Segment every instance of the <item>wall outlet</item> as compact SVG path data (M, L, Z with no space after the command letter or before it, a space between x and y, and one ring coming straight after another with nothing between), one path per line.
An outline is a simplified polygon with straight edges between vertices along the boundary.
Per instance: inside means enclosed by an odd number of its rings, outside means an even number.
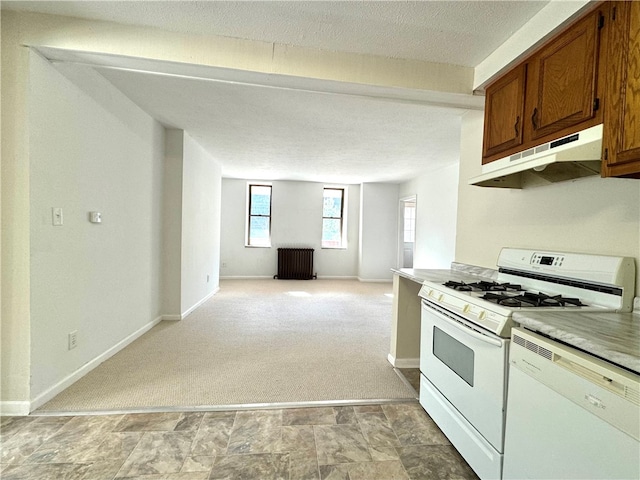
M68 335L68 350L71 350L77 347L78 342L77 333L78 335L77 329L76 331L70 332Z

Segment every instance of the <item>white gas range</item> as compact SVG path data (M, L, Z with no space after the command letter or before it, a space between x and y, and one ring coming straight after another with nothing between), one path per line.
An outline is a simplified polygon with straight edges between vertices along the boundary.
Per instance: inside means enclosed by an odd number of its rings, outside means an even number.
M580 312L590 311L627 312L632 310L635 278L634 258L503 248L498 259L498 272L495 278L469 277L462 281L458 278L442 284L425 280L419 294L422 298L421 347L420 359L421 379L420 402L458 450L481 478L501 478L504 441L505 403L507 392L507 373L509 342L514 312L532 309L540 311L547 309Z

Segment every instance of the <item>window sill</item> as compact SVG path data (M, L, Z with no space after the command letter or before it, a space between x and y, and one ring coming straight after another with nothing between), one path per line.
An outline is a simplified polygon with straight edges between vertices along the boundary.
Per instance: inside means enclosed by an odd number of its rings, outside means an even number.
M270 245L246 245L245 243L245 248L272 248L272 246Z
M347 247L321 247L322 250L347 250Z

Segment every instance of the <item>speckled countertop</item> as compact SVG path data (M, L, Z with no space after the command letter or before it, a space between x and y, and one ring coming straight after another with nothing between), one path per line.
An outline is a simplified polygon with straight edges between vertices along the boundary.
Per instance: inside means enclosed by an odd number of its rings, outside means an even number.
M561 341L613 363L640 374L640 300L636 299L634 313L609 313L587 312L583 313L569 312L536 312L530 311L513 313L513 318L516 323ZM474 282L480 277L485 280L495 278L497 271L463 264L452 263L451 269L436 270L426 269L393 269L394 273L419 283L426 281L441 283L451 280Z
M599 313L595 312L579 313L551 312L547 311L543 313L529 312L516 312L513 316L514 321L523 326L562 341L569 345L576 347L610 362L625 367L640 375L640 314L624 313Z
M427 281L438 283L444 283L450 280L459 281L476 282L481 279L486 280L495 279L498 271L490 269L453 262L450 269L392 269L393 272L403 277L414 281L420 283Z

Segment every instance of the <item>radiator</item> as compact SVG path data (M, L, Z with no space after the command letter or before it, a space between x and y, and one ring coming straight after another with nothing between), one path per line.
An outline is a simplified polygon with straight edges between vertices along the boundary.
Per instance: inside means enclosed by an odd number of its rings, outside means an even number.
M314 249L310 248L278 248L278 273L273 277L280 279L303 279L305 280L318 277L313 272L313 255Z

